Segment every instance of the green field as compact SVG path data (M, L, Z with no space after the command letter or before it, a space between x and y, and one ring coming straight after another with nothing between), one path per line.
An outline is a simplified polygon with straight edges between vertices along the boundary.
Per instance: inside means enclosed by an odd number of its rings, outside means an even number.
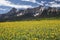
M39 19L35 20L36 19L32 20L24 20L26 21L22 20L24 21L20 21L8 22L0 22L0 40L60 40L60 19L56 18L58 19L53 18L49 19L45 18L47 19L41 19L37 20Z

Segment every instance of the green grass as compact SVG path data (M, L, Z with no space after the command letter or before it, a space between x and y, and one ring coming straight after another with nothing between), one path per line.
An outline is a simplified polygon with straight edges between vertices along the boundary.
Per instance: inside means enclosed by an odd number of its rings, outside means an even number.
M27 21L29 20L21 21L8 22L0 22L0 40L60 40L60 19L56 18L58 19L54 18L50 18L38 19L38 18L35 20L36 19L32 20Z

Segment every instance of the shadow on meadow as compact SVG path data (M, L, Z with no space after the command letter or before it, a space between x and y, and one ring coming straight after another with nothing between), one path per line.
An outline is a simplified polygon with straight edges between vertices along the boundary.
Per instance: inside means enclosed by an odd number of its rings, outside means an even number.
M0 22L9 22L20 21L37 21L48 20L60 20L60 17L42 17L44 18L40 17L31 17L27 18L29 17L25 17L23 18L19 18L9 19L1 20Z

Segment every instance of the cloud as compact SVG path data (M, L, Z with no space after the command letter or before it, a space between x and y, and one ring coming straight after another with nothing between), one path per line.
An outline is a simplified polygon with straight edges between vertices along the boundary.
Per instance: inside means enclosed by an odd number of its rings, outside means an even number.
M51 7L60 7L60 4L51 4Z
M60 0L54 0L56 1L60 1Z
M17 5L12 3L12 2L5 0L1 0L0 2L0 6L6 6L10 7L21 8L34 8L32 6L28 5Z
M53 1L48 3L52 4L55 4L57 2Z
M27 1L31 2L36 3L36 0L20 0L23 1Z
M0 2L0 6L5 6L18 8L25 8L23 9L29 8L33 8L33 6L29 5L21 5L15 4L7 0L1 0ZM51 2L49 2L46 4L45 5L46 1L43 1L39 2L35 0L20 0L23 1L28 1L34 3L41 5L49 6L50 5L52 7L60 7L60 4L58 4L54 1L60 1L60 0L56 0ZM2 9L1 8L1 10L2 10Z
M0 10L5 11L7 9L0 8Z
M41 1L41 3L46 3L46 1Z
M51 6L49 4L45 4L45 6Z
M35 0L20 0L22 1L26 1L38 4L39 5L45 5L43 4L47 1L43 1L39 2Z
M60 4L59 4L54 1L48 3L51 3L49 4L51 8L52 7L60 7ZM58 0L56 0L56 1L57 1Z
M22 1L26 1L34 3L41 4L35 0L20 0Z

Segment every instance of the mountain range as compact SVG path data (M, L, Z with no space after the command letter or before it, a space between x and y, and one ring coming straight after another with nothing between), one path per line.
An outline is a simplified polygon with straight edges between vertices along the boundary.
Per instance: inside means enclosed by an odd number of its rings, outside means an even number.
M24 10L20 9L12 8L10 11L4 14L0 14L0 21L15 20L20 20L25 18L38 17L40 18L45 17L54 17L59 16L60 18L60 9L55 7L47 7L47 8L43 6L39 6L39 7L32 8L22 9Z

